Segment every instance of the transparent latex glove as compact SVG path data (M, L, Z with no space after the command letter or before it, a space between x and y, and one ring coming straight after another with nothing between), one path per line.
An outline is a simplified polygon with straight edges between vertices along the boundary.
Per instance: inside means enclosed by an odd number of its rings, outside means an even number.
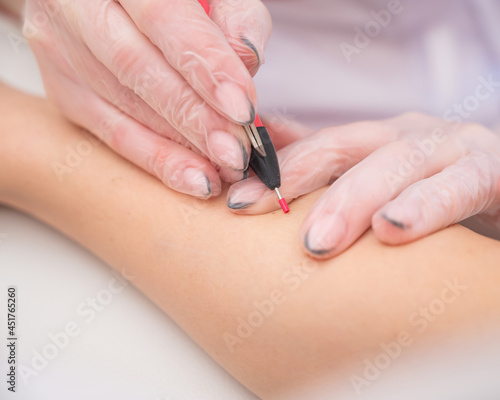
M424 236L474 215L479 217L500 229L500 137L482 126L474 124L447 124L436 118L416 113L407 113L392 119L356 123L321 130L310 136L289 145L278 152L282 177L281 193L289 201L335 181L316 203L302 224L300 234L305 251L313 257L326 258L339 254L351 245L371 226L380 240L389 244L402 244ZM275 193L268 190L255 177L233 184L228 193L228 205L238 213L257 214L279 209Z
M37 58L49 99L55 102L67 117L96 135L118 153L160 179L168 186L178 191L203 198L214 196L221 192L221 175L233 181L243 178L243 171L247 168L250 145L241 125L253 121L256 105L256 94L252 78L263 61L264 48L271 33L270 14L259 0L212 0L210 17L197 0L121 0L117 1L97 0L75 1L27 0L24 33Z

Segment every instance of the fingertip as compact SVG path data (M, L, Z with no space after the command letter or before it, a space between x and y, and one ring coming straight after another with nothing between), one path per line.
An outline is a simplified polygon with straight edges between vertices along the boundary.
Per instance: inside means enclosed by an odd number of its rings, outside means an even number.
M222 167L227 168L240 173L240 174L248 168L249 159L249 155L246 144L242 142L242 138L238 137L228 132L220 130L210 132L207 136L207 145L210 156L213 161ZM239 125L237 129L241 129Z
M248 176L248 170L244 171L236 171L227 168L221 167L219 172L219 176L221 180L227 183L232 184L240 181L247 178Z
M261 61L261 57L259 54L259 52L256 47L252 42L252 41L244 36L241 36L241 40L253 53L253 54L255 57L258 65L260 65Z
M302 241L306 254L318 259L328 259L341 252L346 248L345 239L347 232L347 226L345 220L340 214L335 212L331 213L321 209L317 207L311 212L303 223L300 231L303 239Z
M252 123L255 117L256 90L254 85L249 76L248 78L247 87L228 81L219 84L215 91L215 100L221 111L225 115L232 121L240 125L247 125Z
M217 196L221 191L220 179L210 179L207 173L202 169L194 167L189 167L183 171L168 178L159 176L165 184L173 189L173 190L202 199L206 199Z
M222 183L219 177L208 177L208 175L207 174L208 183L210 190L210 194L207 198L212 198L216 197L220 195L222 191Z
M280 209L275 192L270 190L256 177L251 177L251 178L243 180L232 185L229 190L227 196L227 203L229 208L234 212L240 214L262 214Z
M214 166L207 160L203 159L203 163L200 164L200 169L206 177L207 185L207 194L209 195L204 198L213 198L219 196L221 193L223 188L223 184L219 174Z
M230 45L243 62L252 76L255 75L259 68L264 62L264 51L270 37L272 29L272 21L270 13L264 4L259 0L223 0L214 5L210 15L212 19L221 29Z
M244 214L246 209L252 206L253 203L249 202L233 202L230 197L227 200L227 207L232 211L237 214Z
M372 228L375 234L380 241L386 244L395 245L403 244L410 241L411 231L411 225L391 216L386 212L382 211L375 214L372 218Z
M335 249L317 249L311 246L309 235L308 231L303 238L302 243L302 247L305 254L312 258L320 260L324 260L333 257Z
M240 36L237 40L231 41L231 45L245 65L251 76L255 76L258 71L260 67L264 62L263 50L258 50L258 49L251 39L244 36Z

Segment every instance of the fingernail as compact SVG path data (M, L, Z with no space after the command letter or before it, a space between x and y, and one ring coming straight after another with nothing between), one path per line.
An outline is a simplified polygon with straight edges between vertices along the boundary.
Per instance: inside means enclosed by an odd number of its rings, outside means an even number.
M342 239L346 232L346 225L344 220L337 212L325 218L320 219L314 223L305 237L304 244L307 250L313 254L318 255L323 255L332 252Z
M385 214L382 214L382 218L389 222L390 223L394 226L400 229L404 230L408 227L406 225L401 222L395 220L390 218Z
M244 209L249 207L254 203L234 203L229 199L228 198L227 205L228 207L235 210L239 210Z
M255 118L255 111L253 105L244 91L239 86L229 82L224 82L216 90L216 98L225 113L236 122L242 125L247 125L252 123Z
M250 170L248 167L244 172L242 180L246 180L248 178L250 171Z
M257 179L250 178L252 179L241 181L233 185L230 189L228 193L228 206L233 209L239 209L246 208L254 204L260 199L268 192L272 194L275 193L270 191Z
M242 42L250 48L255 54L257 58L257 65L260 65L260 61L261 62L259 54L256 48L252 42L248 39L246 37L242 36L241 38Z
M311 253L315 255L321 256L328 253L334 249L326 250L318 250L311 247L309 240L309 233L307 233L305 238L304 240L304 244L307 250Z
M209 179L203 172L198 170L194 168L189 168L184 171L181 178L180 182L172 183L172 188L180 192L199 197L205 198L209 197L212 193L212 187Z
M240 181L244 179L245 173L244 171L235 171L232 169L230 169L222 167L219 171L219 176L221 180L227 183L232 184L233 184Z
M244 171L248 165L248 154L243 144L239 140L229 133L224 131L214 131L208 134L207 141L208 149L215 160L219 165L238 171Z

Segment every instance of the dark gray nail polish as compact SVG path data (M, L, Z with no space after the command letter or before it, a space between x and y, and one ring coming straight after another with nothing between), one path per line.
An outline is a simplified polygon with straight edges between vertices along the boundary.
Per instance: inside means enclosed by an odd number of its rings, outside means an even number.
M208 191L206 195L207 197L211 195L212 194L212 190L211 183L207 176L205 176L206 180L207 188Z
M250 125L255 122L256 114L255 108L254 106L250 100L247 101L249 101L250 109L250 120L242 124L245 125Z
M228 199L227 204L227 206L231 209L236 210L245 209L251 206L254 203L232 203L230 199Z
M256 48L253 43L246 38L242 36L241 38L242 42L246 44L255 54L257 58L258 62L258 64L259 66L261 62L259 54Z
M307 233L304 240L304 244L307 250L311 253L315 255L320 256L327 254L333 251L335 249L326 249L328 250L322 249L314 249L310 247L309 240L309 233Z
M382 216L383 218L394 226L400 229L404 229L403 230L407 228L403 223L396 221L392 219L391 219L384 214L382 214Z
M238 124L243 125L250 125L253 123L254 123L256 117L256 113L254 105L252 103L248 97L247 99L249 104L250 112L250 119L247 121L237 121Z
M249 156L247 151L244 145L240 141L241 150L243 157L243 166L244 166L242 170L248 171Z
M249 160L249 156L247 151L243 143L239 142L242 155L243 163L243 167L241 168L235 169L237 168L230 168L233 170L237 172L243 172L247 170L248 168Z

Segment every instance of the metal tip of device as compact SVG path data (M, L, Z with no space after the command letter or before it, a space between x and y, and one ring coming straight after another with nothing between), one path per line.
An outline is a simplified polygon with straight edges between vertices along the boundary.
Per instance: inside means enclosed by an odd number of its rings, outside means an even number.
M279 190L279 188L275 188L275 190L278 196L279 200L283 199L282 198L281 194Z
M265 157L267 156L265 149L258 131L254 123L252 123L252 124L244 126L244 129L250 141L252 146L257 152L260 156Z

